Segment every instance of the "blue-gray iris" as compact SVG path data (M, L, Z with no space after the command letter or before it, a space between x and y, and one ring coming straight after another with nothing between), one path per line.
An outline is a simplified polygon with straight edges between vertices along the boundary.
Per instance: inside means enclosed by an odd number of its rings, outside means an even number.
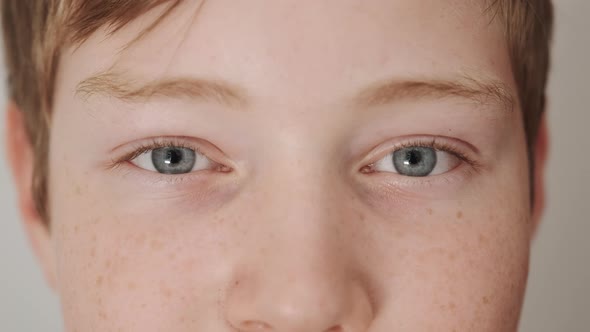
M429 175L435 168L437 161L436 149L427 147L407 147L394 152L392 157L395 169L400 174L408 176L421 177Z
M152 162L155 168L159 173L168 174L180 174L189 173L193 168L196 162L196 155L195 151L187 148L175 147L164 147L162 148L154 149L152 152Z

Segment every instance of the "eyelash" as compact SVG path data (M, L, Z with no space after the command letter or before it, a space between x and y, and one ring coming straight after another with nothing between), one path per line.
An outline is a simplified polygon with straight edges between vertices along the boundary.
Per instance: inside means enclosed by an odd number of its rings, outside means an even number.
M369 174L374 173L373 168L377 161L389 154L402 149L412 147L423 147L435 149L435 150L450 153L461 161L467 164L476 170L480 169L482 165L472 157L462 151L457 145L450 142L451 138L435 137L426 139L420 138L414 138L407 140L388 149L386 153L381 153L377 155L381 156L375 161L367 165L362 167L360 171L365 174Z

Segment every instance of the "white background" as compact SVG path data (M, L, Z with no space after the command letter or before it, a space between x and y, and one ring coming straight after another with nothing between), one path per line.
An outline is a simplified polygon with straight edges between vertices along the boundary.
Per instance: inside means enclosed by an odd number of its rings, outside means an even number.
M590 0L555 0L557 27L555 38L553 68L550 85L549 123L552 134L551 156L548 168L548 206L542 226L534 245L530 278L520 331L533 332L590 331L590 110L586 99L590 97ZM58 300L47 288L24 237L15 207L15 198L4 158L4 122L3 115L0 119L0 331L36 331L57 332L62 330ZM5 105L5 72L3 67L0 71L0 104Z

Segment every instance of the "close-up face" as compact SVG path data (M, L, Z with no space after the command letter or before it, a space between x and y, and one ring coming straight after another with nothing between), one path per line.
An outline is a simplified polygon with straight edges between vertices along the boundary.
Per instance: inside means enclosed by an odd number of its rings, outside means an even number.
M51 252L43 259L46 272L60 298L66 331L315 331L319 332L398 331L516 331L527 277L529 250L535 222L532 213L526 138L505 35L482 1L457 0L285 1L214 1L184 1L147 32L167 8L155 8L111 35L104 26L79 45L66 48L59 61L50 130L48 188Z

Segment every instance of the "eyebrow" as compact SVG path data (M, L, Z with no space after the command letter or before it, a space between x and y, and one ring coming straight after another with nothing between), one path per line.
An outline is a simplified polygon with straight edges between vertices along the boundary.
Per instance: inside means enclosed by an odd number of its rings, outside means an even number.
M140 83L120 73L110 72L105 72L86 79L79 83L76 89L76 95L81 95L87 98L93 95L101 95L117 98L126 101L139 101L157 97L200 99L220 103L225 105L242 107L248 105L248 96L244 90L225 81L194 78L171 78L156 80ZM510 111L514 108L515 98L506 84L498 80L481 78L464 75L458 79L452 80L437 79L415 80L403 80L393 79L377 82L361 90L352 100L353 105L360 108L367 108L384 105L405 99L421 99L425 98L438 99L453 97L468 99L480 105L495 104L500 104L503 109Z
M129 77L121 73L109 72L105 72L90 77L80 82L77 86L75 95L87 98L96 95L111 97L130 102L141 101L157 97L198 99L215 102L232 106L244 106L248 100L246 93L241 89L221 80L216 80L182 77L161 79L144 82L140 82Z
M353 103L359 107L371 107L388 104L397 101L405 99L417 99L426 98L439 99L453 97L457 97L470 100L480 105L499 104L504 109L510 111L514 108L515 100L510 88L504 83L498 80L481 78L465 75L455 80L416 80L410 81L390 80L383 82L378 82L362 90L354 99Z

